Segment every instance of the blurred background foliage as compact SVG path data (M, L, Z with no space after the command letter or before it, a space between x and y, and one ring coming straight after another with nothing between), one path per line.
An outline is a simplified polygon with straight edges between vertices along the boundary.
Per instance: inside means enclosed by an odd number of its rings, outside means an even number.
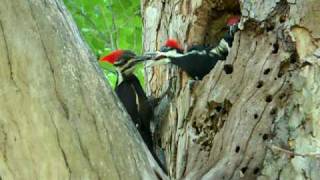
M72 14L83 37L97 57L99 59L116 49L129 49L140 55L142 51L142 23L140 9L140 0L64 0L67 7ZM116 72L114 68L111 64L104 62L99 62L100 66L103 70L108 81L114 89L116 80ZM143 79L144 75L142 65L136 69L135 73L143 85Z

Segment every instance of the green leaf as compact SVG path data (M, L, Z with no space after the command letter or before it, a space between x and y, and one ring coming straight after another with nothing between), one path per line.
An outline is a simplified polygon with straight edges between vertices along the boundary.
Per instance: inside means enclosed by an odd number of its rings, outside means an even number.
M109 53L116 48L129 49L137 53L142 52L142 22L140 14L140 1L138 0L95 0L87 1L89 0L64 0L65 3L69 10L72 14L77 24L84 39L95 54L99 57L101 57ZM99 64L112 87L115 87L116 79L115 69L111 64L105 63L99 63ZM144 78L143 67L139 66L136 70L135 73L139 79L143 86Z

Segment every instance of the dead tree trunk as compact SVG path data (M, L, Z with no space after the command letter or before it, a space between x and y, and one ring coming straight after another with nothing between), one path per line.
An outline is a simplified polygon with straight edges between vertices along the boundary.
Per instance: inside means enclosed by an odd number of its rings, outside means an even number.
M146 148L134 127L110 87L105 85L105 81L95 59L81 39L78 31L69 14L60 0L46 0L42 1L34 0L0 0L0 144L0 179L145 179L156 179L155 174L146 155Z
M219 62L213 70L201 81L191 82L186 75L172 65L147 69L147 89L150 95L158 96L169 87L174 94L173 98L165 98L156 111L156 120L161 125L155 131L161 135L157 141L166 153L166 157L171 177L179 179L317 179L320 175L320 140L320 121L319 116L320 86L320 48L320 27L317 21L320 17L320 2L316 0L273 0L263 1L241 0L238 5L234 0L205 0L177 1L143 0L142 5L144 20L144 51L153 51L159 48L167 38L177 38L185 47L195 44L214 44L220 37L226 18L233 14L242 14L242 30L237 33L230 53L226 61ZM223 68L227 63L229 68Z

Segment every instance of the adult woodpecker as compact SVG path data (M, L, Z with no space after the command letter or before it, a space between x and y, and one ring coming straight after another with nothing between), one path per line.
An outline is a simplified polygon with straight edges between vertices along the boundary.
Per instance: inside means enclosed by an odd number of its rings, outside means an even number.
M149 149L153 151L152 135L150 128L150 121L153 115L153 111L151 106L145 93L139 82L138 78L133 74L135 68L138 63L146 60L146 57L141 56L139 57L132 52L128 50L117 50L112 52L108 55L102 58L101 57L101 61L109 62L115 66L117 71L117 76L118 76L116 84L115 91L131 118Z
M117 79L115 91L136 126L144 141L145 142L154 158L158 163L165 173L167 173L167 171L164 163L157 157L153 148L152 134L150 127L150 122L153 116L153 108L142 87L141 86L139 81L133 72L137 64L151 58L148 56L137 56L132 52L128 50L117 50L112 52L108 55L100 59L102 61L108 62L112 64L116 67L118 77Z
M208 48L197 46L191 47L186 53L182 53L182 51L178 43L173 40L168 40L165 45L165 46L161 48L154 61L150 62L148 66L160 65L170 63L176 65L186 72L189 76L195 79L201 79L211 71L219 60L225 60L230 50L234 37L235 32L238 30L238 22L240 21L240 17L233 17L228 19L227 24L229 28L228 32L224 36L217 46L213 48Z

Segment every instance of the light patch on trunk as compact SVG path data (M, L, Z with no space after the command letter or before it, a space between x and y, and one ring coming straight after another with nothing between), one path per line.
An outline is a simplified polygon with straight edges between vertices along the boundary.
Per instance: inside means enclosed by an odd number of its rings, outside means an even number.
M307 56L312 55L316 48L317 48L314 42L310 32L306 29L302 27L301 27L296 26L291 29L293 39L296 43L296 48L300 58L304 58Z

